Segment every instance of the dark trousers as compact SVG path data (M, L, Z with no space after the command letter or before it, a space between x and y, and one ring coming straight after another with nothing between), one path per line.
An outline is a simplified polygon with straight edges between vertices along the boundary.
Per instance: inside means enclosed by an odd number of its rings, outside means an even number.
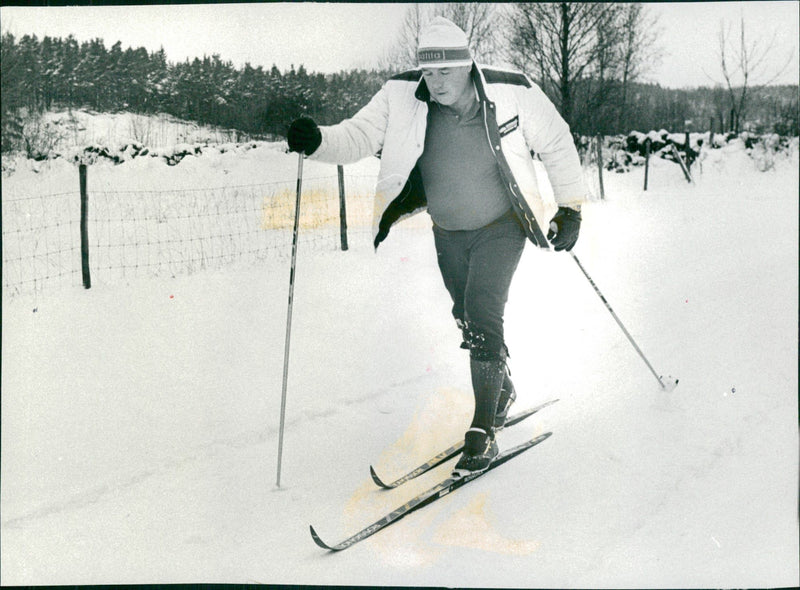
M472 359L485 360L504 359L507 353L504 337L503 317L512 278L517 267L526 241L525 233L511 210L485 227L476 230L458 231L448 231L434 225L433 229L439 267L446 287L453 301L452 313L463 332L464 346L469 348Z

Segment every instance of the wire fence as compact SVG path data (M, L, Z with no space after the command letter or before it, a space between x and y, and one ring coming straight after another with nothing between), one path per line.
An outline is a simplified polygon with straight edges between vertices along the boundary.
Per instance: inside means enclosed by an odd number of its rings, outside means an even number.
M34 290L39 290L46 285L80 283L80 202L76 195L77 191L64 193L30 196L12 199L2 198L3 280L4 292L11 295Z
M94 282L112 283L136 277L173 277L229 265L290 256L296 194L296 183L284 181L264 184L141 191L90 190L87 196L88 269ZM81 197L76 174L75 190L56 194L4 196L2 204L3 271L2 276L4 292L9 296L59 287L85 284L82 273L81 224ZM301 206L299 243L308 251L335 250L342 246L339 177L332 175L304 179ZM371 238L371 192L375 176L361 175L343 175L347 189L347 225L350 242L367 243Z

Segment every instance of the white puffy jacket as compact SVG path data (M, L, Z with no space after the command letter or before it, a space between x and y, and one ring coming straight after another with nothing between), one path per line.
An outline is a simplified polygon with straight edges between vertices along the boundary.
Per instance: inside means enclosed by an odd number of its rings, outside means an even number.
M558 205L577 205L585 199L587 193L577 152L568 126L542 90L521 73L475 66L472 73L479 100L483 102L484 122L487 138L497 159L503 178L508 184L512 206L532 242L544 248L549 246L544 237L548 222ZM392 223L425 209L427 203L416 163L423 151L430 95L420 70L413 70L390 78L375 96L356 115L336 125L321 127L322 143L310 157L324 162L346 164L380 153L381 161L376 187L373 230L375 248L387 236ZM541 158L553 190L555 203L546 203L541 196L532 157L532 150Z

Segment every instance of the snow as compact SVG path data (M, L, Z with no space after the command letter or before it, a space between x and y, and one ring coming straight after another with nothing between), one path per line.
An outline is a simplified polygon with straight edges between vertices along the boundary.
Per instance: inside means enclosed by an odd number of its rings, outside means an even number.
M560 401L498 436L502 448L550 430L554 436L504 466L340 554L328 555L312 543L309 524L330 544L350 535L447 475L449 464L392 491L376 489L367 466L392 479L462 437L472 412L468 365L437 268L426 215L403 222L375 254L369 243L369 205L352 206L350 249L299 243L280 489L276 480L290 247L270 258L172 276L98 276L92 290L73 284L3 296L1 584L228 583L530 587L769 587L798 585L797 473L798 155L796 141L790 156L780 155L765 173L739 144L706 153L689 186L675 163L652 158L648 192L642 192L643 170L604 176L606 200L587 204L576 254L657 371L681 379L677 389L665 394L569 256L525 248L505 316L513 377L519 393L515 411L558 397ZM280 183L293 192L298 159L275 143L249 149L207 150L172 167L155 158L136 158L116 167L100 162L89 168L91 190L136 190ZM75 166L58 161L20 165L3 183L3 202L20 195L77 190ZM304 186L335 199L335 168L306 160ZM346 168L349 191L366 192L378 165L371 159Z
M59 139L56 148L66 145L78 145L101 144L113 148L121 147L132 142L140 142L152 148L168 147L184 143L221 142L230 140L237 135L235 131L209 127L186 121L179 120L167 114L161 114L157 116L142 115L129 112L99 113L83 109L53 111L46 113L44 121L49 125L53 135Z

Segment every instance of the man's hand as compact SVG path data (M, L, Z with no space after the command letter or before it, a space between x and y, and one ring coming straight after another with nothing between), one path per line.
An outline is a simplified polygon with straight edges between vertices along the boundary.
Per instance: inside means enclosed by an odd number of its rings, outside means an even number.
M321 133L319 128L312 118L305 116L301 116L293 121L288 129L287 138L290 152L301 152L307 155L311 155L319 146L322 140Z
M550 227L547 237L557 252L563 250L570 251L574 246L578 238L581 221L581 212L568 207L559 207L558 211L551 220Z

